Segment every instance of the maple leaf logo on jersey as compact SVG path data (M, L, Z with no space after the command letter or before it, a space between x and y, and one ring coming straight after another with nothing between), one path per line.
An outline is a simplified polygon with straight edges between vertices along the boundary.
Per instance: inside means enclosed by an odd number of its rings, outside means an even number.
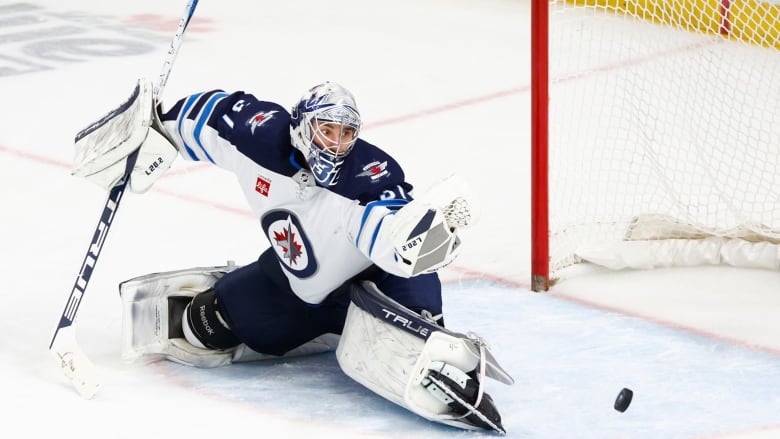
M250 130L253 135L256 128L262 125L269 120L273 118L273 115L278 112L275 110L271 110L273 111L268 111L260 112L256 114L247 121L247 124L250 125Z
M299 257L302 255L301 244L297 243L295 239L295 234L288 228L284 228L282 233L274 232L276 245L282 249L283 253L282 257L288 260L291 265L296 265Z
M386 170L387 166L387 162L381 162L375 161L363 167L363 172L357 174L357 177L370 177L371 181L376 180L383 176L387 175L390 172Z
M293 212L283 209L274 209L265 214L261 220L261 224L268 240L282 267L300 279L306 279L316 274L319 266L307 234L304 230L301 222Z

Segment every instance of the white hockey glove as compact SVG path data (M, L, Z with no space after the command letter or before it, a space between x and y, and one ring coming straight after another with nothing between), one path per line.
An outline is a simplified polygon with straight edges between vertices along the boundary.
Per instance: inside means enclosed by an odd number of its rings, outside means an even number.
M461 241L458 235L459 229L471 224L473 216L473 205L466 199L467 195L463 189L463 182L453 176L441 182L422 197L414 200L402 208L394 215L391 234L397 261L404 272L410 276L434 272L450 264L459 254Z
M154 125L161 127L156 109L157 103L153 96L153 86L150 79L142 78L137 81L134 92L126 102L77 134L75 141L75 155L72 175L83 177L108 190L119 183L128 171L130 176L130 190L137 193L145 193L171 165L178 154L178 150L170 140L162 134L165 130L149 130ZM137 150L137 158L133 155Z

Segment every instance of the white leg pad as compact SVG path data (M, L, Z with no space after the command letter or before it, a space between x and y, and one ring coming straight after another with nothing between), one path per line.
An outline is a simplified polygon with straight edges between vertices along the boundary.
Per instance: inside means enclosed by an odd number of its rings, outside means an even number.
M173 296L192 297L211 288L224 274L237 268L232 262L225 266L187 269L163 273L154 273L129 280L120 284L120 293L123 305L122 342L122 358L131 361L143 356L153 360L163 358L187 365L206 368L217 367L237 362L244 362L278 358L280 356L258 353L242 343L233 349L225 351L201 348L190 343L184 338L168 338L169 319L168 298ZM336 334L324 334L286 353L283 357L289 357L315 354L334 350L338 344L340 336Z
M407 388L411 380L418 376L416 366L425 345L422 339L384 323L352 303L349 308L345 325L336 353L339 364L343 371L353 379L381 396L416 413L422 408L421 413L446 413L450 409L420 386L420 400L410 407L406 400Z
M200 367L215 367L231 363L233 352L205 349L193 346L183 338L168 339L169 318L168 298L172 296L192 297L209 289L225 273L237 268L232 263L227 266L217 267L198 268L151 274L128 280L120 284L120 294L123 306L122 335L122 357L127 360L134 360L142 356L148 356L166 358L184 364Z
M352 303L349 308L344 330L336 352L339 365L348 376L383 397L429 420L467 429L478 429L454 414L449 406L420 384L433 363L442 362L466 372L474 370L480 365L479 349L475 348L473 340L441 331L431 332L426 341L383 321ZM500 380L509 384L513 380L507 375ZM491 354L489 360L496 363ZM500 368L495 363L493 367Z

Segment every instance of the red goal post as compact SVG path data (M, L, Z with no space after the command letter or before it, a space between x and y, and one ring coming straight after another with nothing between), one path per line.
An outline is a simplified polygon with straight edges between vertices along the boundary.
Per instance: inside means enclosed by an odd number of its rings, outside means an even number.
M613 268L648 268L677 265L724 264L780 269L780 13L780 1L710 0L532 0L532 150L531 155L532 289L541 292L584 261Z

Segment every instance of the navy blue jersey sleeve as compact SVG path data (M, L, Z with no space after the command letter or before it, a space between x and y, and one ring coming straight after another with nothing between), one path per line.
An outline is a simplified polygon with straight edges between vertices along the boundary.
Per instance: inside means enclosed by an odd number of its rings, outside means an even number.
M249 159L267 168L283 173L289 173L291 169L288 159L290 150L290 136L289 132L290 116L286 110L276 103L259 100L252 95L240 91L229 94L219 89L187 96L174 104L170 110L161 115L164 126L178 144L180 150L185 158L198 161L208 161L228 168L228 164L219 159L225 156L226 147L236 150Z

